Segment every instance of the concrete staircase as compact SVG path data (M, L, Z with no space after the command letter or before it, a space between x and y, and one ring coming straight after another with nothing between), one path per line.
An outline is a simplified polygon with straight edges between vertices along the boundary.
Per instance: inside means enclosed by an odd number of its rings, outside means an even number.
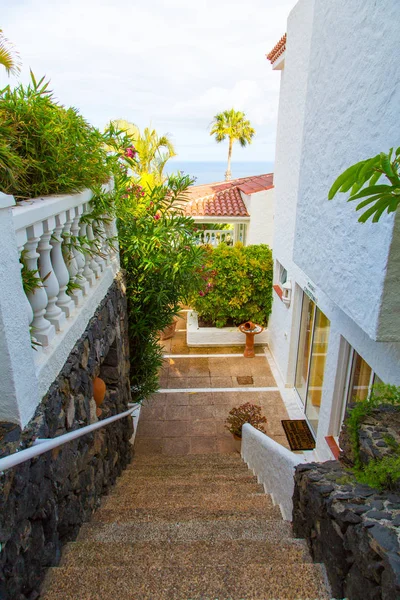
M329 598L322 565L312 563L304 541L292 538L290 523L283 521L279 511L237 454L220 455L195 455L180 457L150 455L137 457L121 477L111 494L106 497L90 523L83 526L76 542L66 544L60 566L49 571L42 590L41 600L243 600L325 600Z

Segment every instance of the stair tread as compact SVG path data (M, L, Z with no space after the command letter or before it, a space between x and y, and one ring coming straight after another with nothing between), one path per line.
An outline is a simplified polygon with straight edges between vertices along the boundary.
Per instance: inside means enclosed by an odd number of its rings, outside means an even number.
M111 565L122 566L126 564L141 564L144 569L156 564L179 567L185 560L187 564L208 565L228 565L232 563L232 555L236 562L251 564L281 561L290 562L312 562L305 541L292 538L283 541L279 544L269 542L249 541L244 540L236 541L198 541L182 543L148 542L71 542L64 548L61 566L86 566Z
M156 566L144 569L139 563L121 566L108 566L105 572L102 565L95 567L62 567L50 569L45 584L42 600L90 600L108 600L117 598L121 600L143 599L176 600L185 598L207 600L216 598L234 600L249 598L256 600L274 599L295 600L309 598L321 600L329 600L325 587L322 567L317 564L299 564L242 565L236 563L230 567L211 565L205 569L201 566L188 566L184 564L177 567ZM106 571L107 577L102 577Z
M268 541L278 543L282 540L292 539L292 529L290 523L281 519L271 520L250 517L238 519L202 520L192 519L181 523L164 521L158 522L148 522L112 523L91 522L83 525L78 536L78 541L121 542L154 541L181 542L205 540L209 541L242 540Z
M258 484L255 478L204 481L203 479L174 479L165 480L158 478L154 480L132 481L126 479L122 477L112 489L107 497L139 494L182 493L188 494L194 492L205 494L222 492L225 494L233 495L251 493L264 493L264 489L262 484Z
M141 491L137 493L131 493L128 491L123 494L115 494L104 497L101 504L100 513L103 509L147 509L150 511L158 509L170 508L173 509L188 508L219 509L236 509L240 511L243 507L261 507L269 508L273 506L271 498L264 493L253 489L244 493L240 491L236 492L229 491L221 492L201 492L197 490L179 491L178 492L165 490L156 494L152 491Z

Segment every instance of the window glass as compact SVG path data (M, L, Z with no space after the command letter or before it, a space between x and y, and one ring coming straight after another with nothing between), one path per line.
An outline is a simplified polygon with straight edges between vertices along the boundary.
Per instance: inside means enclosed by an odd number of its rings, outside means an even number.
M353 402L357 400L365 400L368 396L372 380L372 369L357 352L354 351L351 375L349 384L348 397L348 402Z
M315 433L317 432L322 394L324 374L328 345L330 323L326 316L317 308L316 311L314 331L311 353L306 407L306 412L309 422Z
M305 404L307 392L307 382L309 366L310 352L312 340L313 322L314 321L315 305L307 295L303 294L303 298L301 318L296 371L295 384L296 389L304 405Z

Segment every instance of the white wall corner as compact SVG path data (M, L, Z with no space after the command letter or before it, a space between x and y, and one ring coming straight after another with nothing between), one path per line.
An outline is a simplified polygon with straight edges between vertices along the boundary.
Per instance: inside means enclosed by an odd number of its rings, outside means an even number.
M27 424L32 417L39 402L38 386L30 338L28 316L26 309L26 299L22 284L16 237L14 227L11 207L14 203L14 199L1 193L0 198L0 377L2 382L0 400L0 421L6 421L16 423L23 427Z

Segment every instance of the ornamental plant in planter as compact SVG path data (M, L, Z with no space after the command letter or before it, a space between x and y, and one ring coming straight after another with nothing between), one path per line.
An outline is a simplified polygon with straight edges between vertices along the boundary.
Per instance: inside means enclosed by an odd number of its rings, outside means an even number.
M263 326L267 325L272 305L272 288L273 268L272 253L269 247L265 244L245 246L238 241L233 248L221 243L216 249L206 245L206 259L200 270L200 274L204 283L202 289L190 297L191 305L203 320L220 328L229 325L237 326L246 321L250 320Z
M267 433L263 425L267 423L266 417L261 415L261 407L250 403L246 403L236 407L232 408L226 420L225 428L232 433L237 444L237 451L240 452L242 433L242 426L247 422L260 431L266 434Z

